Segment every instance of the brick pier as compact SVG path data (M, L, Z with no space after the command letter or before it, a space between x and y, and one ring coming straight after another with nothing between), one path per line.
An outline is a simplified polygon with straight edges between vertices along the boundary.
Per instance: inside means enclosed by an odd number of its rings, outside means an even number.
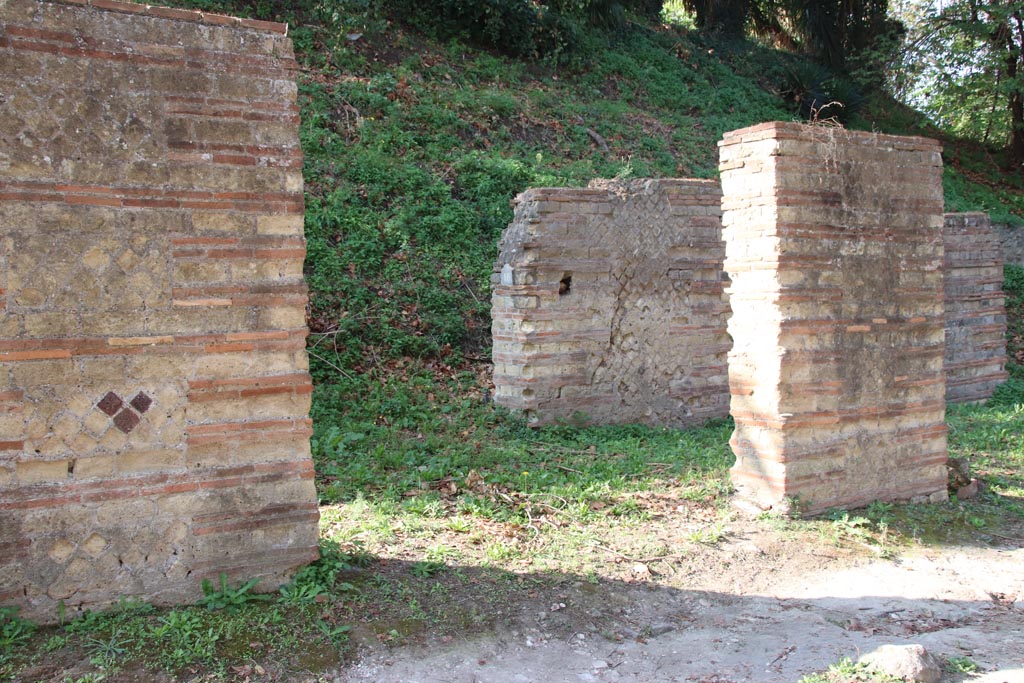
M787 123L769 123L727 134L720 144L726 268L731 278L729 332L735 342L729 358L731 412L737 424L731 444L738 459L732 473L740 498L758 507L787 507L795 499L806 513L834 506L860 506L875 500L938 500L946 498L946 450L944 352L943 227L940 146L933 141Z

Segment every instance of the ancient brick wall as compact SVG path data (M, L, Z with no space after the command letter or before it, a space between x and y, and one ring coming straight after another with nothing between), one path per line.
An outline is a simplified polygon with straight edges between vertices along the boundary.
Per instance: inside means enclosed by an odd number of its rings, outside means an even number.
M968 402L985 400L991 396L996 386L1006 379L1006 320L1003 290L1003 262L999 237L991 227L989 218L984 212L945 215L944 270L946 348L945 352L946 398L948 402Z
M729 310L723 296L720 191L716 182L691 180L638 180L596 183L586 189L545 188L526 191L516 201L515 219L503 235L494 277L492 306L495 400L498 404L526 411L535 423L578 417L597 423L639 422L680 427L727 415L725 318Z
M124 595L165 603L199 596L200 580L226 571L233 579L262 577L268 587L316 555L318 517L308 441L310 383L304 346L303 204L294 59L282 25L103 0L55 2L8 0L0 6L0 298L0 604L21 604L30 617L55 620L58 605L100 607Z
M798 498L803 510L813 512L832 506L859 506L875 500L943 499L946 491L946 442L944 373L943 226L940 146L932 141L785 123L769 123L727 134L720 145L726 261L733 314L728 327L735 344L729 358L731 412L737 424L731 443L737 458L732 477L741 497L760 506L786 506L786 498Z
M1024 267L1024 227L1017 226L1013 226L1006 224L993 224L992 229L996 232L998 240L1001 246L1001 253L1002 259L1005 263L1018 265Z

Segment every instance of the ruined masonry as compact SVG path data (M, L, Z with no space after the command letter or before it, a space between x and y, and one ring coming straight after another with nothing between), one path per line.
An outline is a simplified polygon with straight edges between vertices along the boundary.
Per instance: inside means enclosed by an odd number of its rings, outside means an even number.
M944 259L945 318L946 340L945 356L946 398L949 402L975 402L990 398L997 385L1006 380L1006 329L1005 298L1002 290L1003 276L1002 249L998 234L992 229L988 216L982 212L961 214L947 214L945 218Z
M515 202L515 220L504 233L493 280L492 318L495 401L501 405L526 411L534 423L576 419L604 423L640 422L674 426L693 425L728 414L726 354L730 345L724 325L729 310L723 294L720 190L716 182L697 180L598 181L585 189L548 188L527 190Z
M686 426L729 414L729 395L724 356L732 344L725 330L729 307L722 297L724 245L721 241L718 185L707 181L639 180L627 182L596 181L589 189L549 188L529 190L517 199L515 218L503 236L493 278L493 343L495 399L500 405L524 411L535 425L561 420L606 423L626 422ZM999 239L985 214L945 214L944 255L946 400L953 403L989 399L996 386L1006 378L1005 314Z
M729 357L731 412L737 424L731 442L737 461L731 474L740 497L759 507L787 507L795 498L804 513L835 506L857 507L875 500L938 500L946 498L946 448L944 354L943 228L940 146L933 141L787 123L770 123L729 133L720 144L726 267L731 278L729 331L735 344Z
M26 617L53 622L60 602L69 610L104 607L124 595L166 604L200 597L200 581L226 572L232 581L257 577L276 587L291 569L317 557L317 510L308 440L310 384L305 353L303 195L292 47L283 25L104 0L6 0L0 8L0 287L0 604L20 604Z

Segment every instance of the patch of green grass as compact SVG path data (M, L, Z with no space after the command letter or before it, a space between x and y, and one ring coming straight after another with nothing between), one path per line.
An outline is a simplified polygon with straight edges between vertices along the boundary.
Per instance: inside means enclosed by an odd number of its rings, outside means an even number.
M954 144L944 155L952 158L944 168L943 186L947 211L983 211L989 214L995 223L1005 223L1020 229L1024 226L1024 181L1012 174L1002 174L999 165L988 152L976 144Z
M145 672L165 671L171 674L206 671L218 681L230 667L245 667L258 658L269 668L300 670L312 651L320 669L337 665L346 652L348 625L320 607L321 603L348 600L355 587L339 578L342 573L356 570L372 561L357 545L349 544L344 551L338 543L323 541L320 560L304 568L277 595L252 593L255 581L232 584L222 577L217 585L207 584L204 599L197 605L162 610L137 600L121 600L115 608L100 612L89 612L60 626L37 628L20 619L7 607L0 616L0 634L4 634L0 662L0 680L8 680L41 655L59 661L88 662L96 669L75 679L98 681L127 670L148 676Z
M850 658L845 658L839 662L830 666L825 672L808 675L800 679L798 683L900 683L901 679L882 673L870 670L867 666L854 662Z
M724 500L730 490L726 470L733 460L727 443L731 425L722 421L699 430L683 431L635 426L575 428L562 425L530 430L522 419L484 401L476 377L467 374L439 380L426 368L409 365L400 376L382 376L377 384L320 385L317 389L319 410L333 403L332 414L318 419L313 444L321 499L328 502L374 501L374 506L390 500L406 513L423 518L443 518L457 511L487 519L522 522L553 510L578 518L594 515L642 518L644 512L630 493L657 490L669 481L693 500ZM345 424L344 431L331 423Z
M688 539L692 542L707 545L715 545L725 540L726 536L724 525L721 520L711 525L699 528L688 535Z
M986 506L993 506L1024 518L1024 404L1011 407L951 406L948 412L950 455L966 459L970 464L973 474L979 477L985 485L977 503L979 513L983 513Z
M953 657L947 660L944 667L949 671L957 673L974 674L979 673L983 670L978 664L969 657L965 656Z

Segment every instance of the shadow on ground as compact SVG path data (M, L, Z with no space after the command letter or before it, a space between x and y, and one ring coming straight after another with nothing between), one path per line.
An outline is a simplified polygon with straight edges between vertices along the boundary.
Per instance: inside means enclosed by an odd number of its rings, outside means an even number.
M976 665L983 677L947 671L942 680L1024 681L1024 575L1019 571L1024 549L1006 549L981 551L945 549L931 557L911 557L902 563L872 562L827 574L797 576L770 595L742 595L682 589L663 584L658 576L638 576L635 581L590 580L571 574L498 571L487 567L445 566L427 577L420 563L387 562L348 577L375 599L362 604L359 598L329 607L353 620L351 661L325 679L340 681L498 683L606 681L666 682L701 681L708 683L796 681L845 657L855 657L884 644L919 643L944 660Z

